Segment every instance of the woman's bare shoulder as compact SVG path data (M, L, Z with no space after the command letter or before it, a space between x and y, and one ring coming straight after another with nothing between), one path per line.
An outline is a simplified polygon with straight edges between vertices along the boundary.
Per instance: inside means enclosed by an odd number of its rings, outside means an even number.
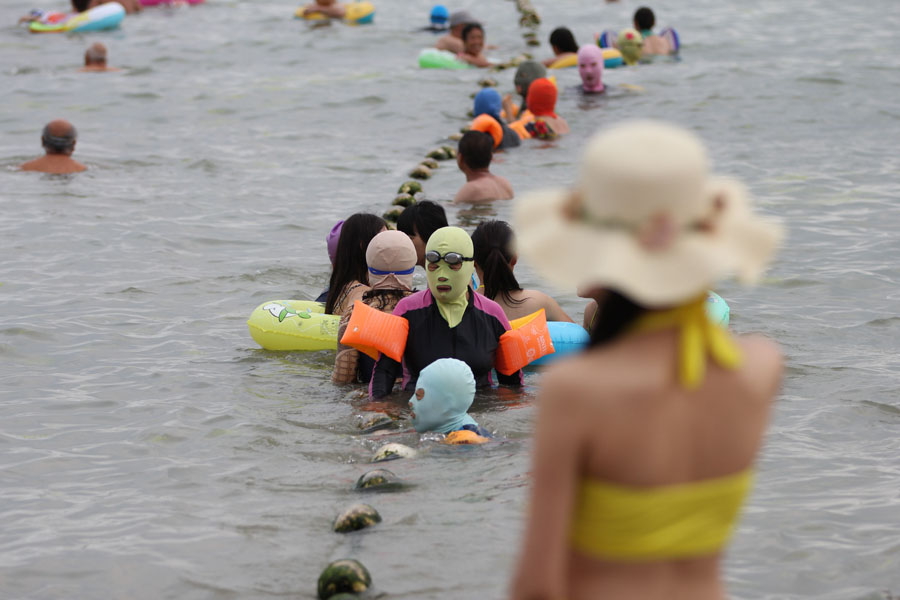
M784 356L778 344L769 338L758 334L741 335L737 338L744 358L742 371L749 386L756 388L759 393L768 398L775 394L783 376L784 366Z
M564 396L570 400L587 399L593 404L603 402L604 398L613 400L620 396L617 390L624 384L627 385L627 378L622 379L621 364L612 353L604 349L595 349L568 357L547 368L542 376L541 387L546 394L557 396Z

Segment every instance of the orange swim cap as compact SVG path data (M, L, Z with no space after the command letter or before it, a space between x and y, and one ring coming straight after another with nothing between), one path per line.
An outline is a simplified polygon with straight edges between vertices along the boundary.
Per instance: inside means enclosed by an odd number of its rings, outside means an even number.
M494 148L498 147L502 141L503 137L503 131L499 122L494 118L487 114L483 114L475 118L471 126L472 130L488 133L494 138Z

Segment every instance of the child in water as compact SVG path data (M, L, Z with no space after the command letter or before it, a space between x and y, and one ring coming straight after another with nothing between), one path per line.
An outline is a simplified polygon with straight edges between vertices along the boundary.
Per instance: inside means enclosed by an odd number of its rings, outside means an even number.
M642 47L643 54L650 55L665 55L674 53L675 49L667 39L652 32L655 25L655 15L649 7L641 7L634 13L633 20L634 29L640 33L643 42Z
M476 386L473 374L469 366L463 361L452 358L442 358L431 363L420 372L415 391L409 402L413 424L417 432L422 433L431 431L446 434L445 443L456 444L485 443L490 436L467 412L473 402Z

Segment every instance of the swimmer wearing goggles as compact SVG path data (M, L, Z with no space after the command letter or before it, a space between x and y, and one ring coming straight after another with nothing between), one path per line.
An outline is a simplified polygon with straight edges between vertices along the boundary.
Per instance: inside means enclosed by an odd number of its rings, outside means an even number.
M442 255L437 251L432 250L425 253L425 260L427 261L429 270L435 270L437 267L437 263L442 259L454 270L459 270L463 262L468 261L474 261L474 257L466 257L459 253L453 252L448 252Z

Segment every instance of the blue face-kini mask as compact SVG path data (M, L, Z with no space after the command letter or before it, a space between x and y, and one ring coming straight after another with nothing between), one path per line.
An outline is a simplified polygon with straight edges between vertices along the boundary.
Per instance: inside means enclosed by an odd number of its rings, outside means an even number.
M502 99L498 91L492 87L487 87L478 92L474 100L473 115L475 118L481 114L487 114L499 121L501 117L502 103Z
M471 370L465 362L450 358L444 358L433 362L420 372L415 388L423 390L424 394L420 401L415 393L409 400L414 414L413 424L417 432L421 433L430 431L445 433L459 430L466 425L477 425L476 421L468 415L467 411L473 402L475 390L475 380Z

